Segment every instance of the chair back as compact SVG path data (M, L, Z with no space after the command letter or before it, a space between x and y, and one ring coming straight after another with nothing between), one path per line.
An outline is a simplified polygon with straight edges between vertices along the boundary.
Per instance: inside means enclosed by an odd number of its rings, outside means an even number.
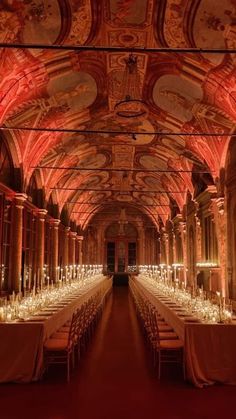
M68 346L69 348L73 346L75 344L76 340L77 333L76 335L77 327L77 319L79 314L79 310L77 310L77 311L73 313L71 322L70 327L68 338Z

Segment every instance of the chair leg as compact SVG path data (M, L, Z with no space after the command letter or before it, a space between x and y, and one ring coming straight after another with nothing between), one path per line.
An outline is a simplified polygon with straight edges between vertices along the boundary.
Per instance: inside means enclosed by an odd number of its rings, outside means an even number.
M75 355L74 351L75 353L74 346L71 353L72 366L74 369L75 365Z
M67 382L71 381L70 380L70 353L68 353L67 356Z
M160 381L161 375L161 351L159 351L158 354L158 378Z
M78 347L78 363L80 361L81 357L81 347L79 342Z
M182 357L183 371L183 378L185 382L186 380L186 370L185 355L183 351Z

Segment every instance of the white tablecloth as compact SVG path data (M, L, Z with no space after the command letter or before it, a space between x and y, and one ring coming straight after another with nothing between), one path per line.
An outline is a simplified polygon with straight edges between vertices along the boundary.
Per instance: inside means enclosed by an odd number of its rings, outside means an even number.
M72 317L73 312L77 309L86 301L99 290L103 289L106 293L112 286L111 280L101 276L94 284L89 284L83 289L79 291L75 298L64 307L59 309L44 321L32 321L9 323L0 323L0 383L7 382L26 382L35 381L39 379L41 375L43 362L43 346L45 341L50 335L56 331Z
M176 313L156 295L154 295L155 290L145 279L139 278L135 278L135 283L165 319L173 328L184 343L184 347L187 379L192 382L195 386L200 387L217 383L232 384L236 385L236 324L217 324L193 323L186 321Z

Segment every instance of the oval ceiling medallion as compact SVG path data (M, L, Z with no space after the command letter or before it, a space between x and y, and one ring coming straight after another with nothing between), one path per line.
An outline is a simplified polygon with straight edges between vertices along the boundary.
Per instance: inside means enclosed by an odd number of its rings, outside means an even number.
M235 1L231 0L218 1L212 2L212 0L202 0L199 4L199 6L195 14L194 24L192 29L193 31L193 37L197 48L202 48L209 49L214 48L221 49L233 47L230 43L233 35L234 43L235 41L235 18L236 8ZM223 60L224 56L223 54L209 54L202 54L207 60L213 62L214 64L218 64Z
M61 13L59 3L57 0L28 0L21 3L21 7L20 12L23 22L21 37L23 42L27 43L36 44L53 44L57 39L59 35L61 28Z
M51 106L60 107L62 106L67 107L72 111L77 112L87 108L95 101L97 94L97 86L95 81L93 77L89 74L85 72L71 72L71 73L64 75L50 81L47 87L47 91L50 97L47 101L51 103Z
M189 121L193 118L192 108L196 101L201 101L203 97L203 93L201 88L195 84L178 76L174 75L166 75L159 78L156 82L153 89L153 99L156 105L161 109L169 113L179 120L184 122Z

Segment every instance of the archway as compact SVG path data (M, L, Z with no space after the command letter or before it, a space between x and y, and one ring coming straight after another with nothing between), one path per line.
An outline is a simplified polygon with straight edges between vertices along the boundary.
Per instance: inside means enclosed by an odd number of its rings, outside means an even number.
M228 149L225 169L226 189L226 197L227 219L227 241L228 245L227 254L227 269L228 285L229 297L236 300L236 146L235 137L232 137Z
M136 267L138 264L137 256L138 254L137 244L138 240L138 233L136 227L128 222L122 226L117 223L113 223L108 226L105 232L105 250L104 248L106 270L110 273L117 273L132 272L136 271Z

